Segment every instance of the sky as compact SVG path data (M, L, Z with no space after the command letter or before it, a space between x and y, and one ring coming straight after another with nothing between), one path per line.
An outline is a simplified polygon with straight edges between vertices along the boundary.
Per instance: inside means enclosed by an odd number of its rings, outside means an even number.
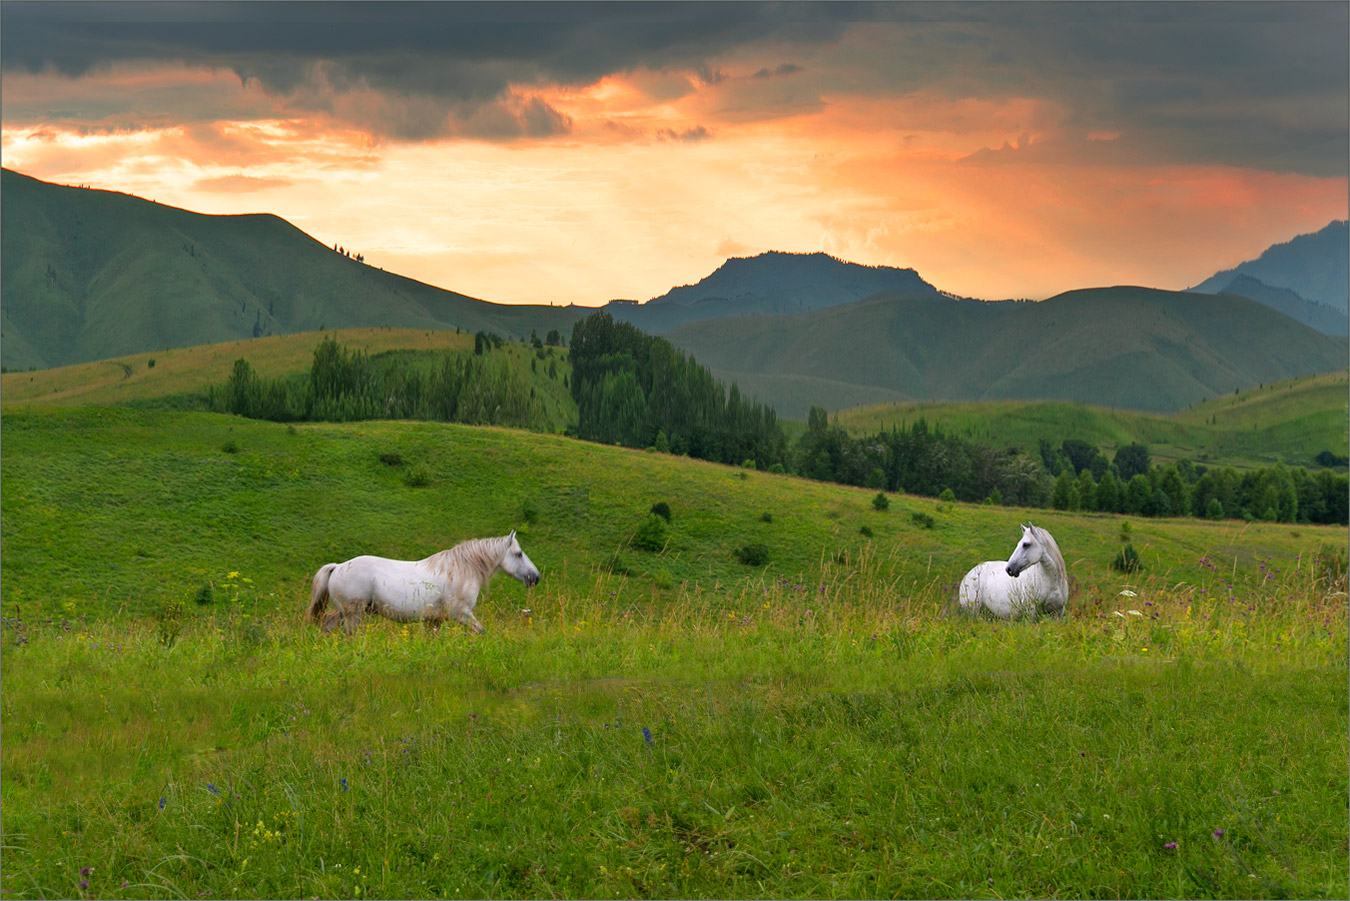
M645 300L701 279L730 257L767 251L824 252L852 262L912 268L937 287L963 296L1040 299L1074 288L1121 284L1180 289L1349 213L1350 4L1343 3L369 3L63 3L6 1L0 5L0 158L4 166L45 180L122 191L208 214L275 212L318 240L363 253L366 263L495 303L601 304L616 297Z

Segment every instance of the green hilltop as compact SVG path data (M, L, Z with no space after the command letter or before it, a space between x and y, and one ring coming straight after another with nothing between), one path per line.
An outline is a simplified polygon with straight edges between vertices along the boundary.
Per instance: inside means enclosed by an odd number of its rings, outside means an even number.
M279 217L268 214L211 216L170 207L125 194L55 185L4 169L0 186L3 222L3 321L0 325L0 352L9 370L66 365L143 352L327 328L375 326L496 331L506 336L527 337L531 331L567 330L583 311L565 307L497 305L370 267L315 240Z
M1340 457L1347 456L1350 376L1344 371L1271 383L1206 400L1175 414L1155 414L1091 406L1078 403L1009 401L875 404L838 411L833 420L855 435L875 433L922 420L949 433L980 443L1035 450L1041 440L1057 446L1065 439L1085 440L1112 454L1121 446L1134 443L1146 444L1157 463L1183 460L1248 468L1279 462L1310 466L1320 452L1329 451Z

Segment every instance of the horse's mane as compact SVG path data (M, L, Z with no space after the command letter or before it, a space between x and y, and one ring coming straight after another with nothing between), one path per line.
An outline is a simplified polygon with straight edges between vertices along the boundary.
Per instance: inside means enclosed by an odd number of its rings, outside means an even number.
M1038 538L1051 553L1059 572L1063 578L1067 579L1067 568L1064 559L1055 539L1046 529L1032 525L1032 526Z
M510 540L510 535L499 537L467 540L449 549L441 551L428 558L426 562L433 568L451 577L468 570L482 579L490 575L496 568L502 559L504 552L504 544Z

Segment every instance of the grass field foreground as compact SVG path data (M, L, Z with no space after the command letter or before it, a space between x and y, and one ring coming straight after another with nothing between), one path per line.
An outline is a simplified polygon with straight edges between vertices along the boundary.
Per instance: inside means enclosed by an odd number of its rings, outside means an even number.
M277 426L215 415L114 409L6 409L3 480L2 781L5 897L1344 897L1347 893L1347 629L1343 529L1034 513L895 496L887 512L872 509L872 492L541 435L424 423ZM365 551L408 557L516 526L545 579L531 592L501 577L478 607L486 635L377 621L352 636L326 635L299 619L317 565ZM1031 517L1057 535L1077 585L1067 619L1000 625L950 614L950 587L969 564L1010 553L1017 520ZM628 543L656 500L673 508L662 551L642 552ZM1120 574L1108 566L1125 536L1142 552L1144 571ZM733 553L749 541L766 545L769 563L747 568Z

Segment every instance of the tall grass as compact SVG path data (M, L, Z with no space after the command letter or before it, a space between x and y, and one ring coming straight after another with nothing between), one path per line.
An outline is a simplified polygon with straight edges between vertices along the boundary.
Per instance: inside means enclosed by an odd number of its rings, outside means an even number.
M944 586L900 581L887 555L869 550L844 560L824 556L808 581L767 576L735 585L681 584L672 602L657 602L629 579L596 573L581 590L544 589L524 609L498 610L486 636L377 621L347 639L299 623L292 598L272 609L219 608L167 630L162 620L4 621L4 885L9 897L432 897L1061 896L1344 897L1347 640L1344 595L1311 566L1271 574L1262 590L1227 596L1210 588L1143 578L1130 596L1084 597L1065 620L998 625L951 614Z

